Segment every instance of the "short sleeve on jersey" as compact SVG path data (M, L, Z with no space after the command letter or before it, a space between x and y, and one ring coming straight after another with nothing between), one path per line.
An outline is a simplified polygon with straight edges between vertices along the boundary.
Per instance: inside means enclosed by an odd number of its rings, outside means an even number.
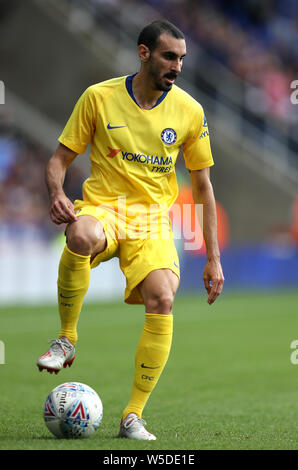
M188 136L183 145L183 150L186 168L190 170L199 170L214 165L210 144L209 133L207 122L204 112L201 106L199 104L196 108L194 113L191 118L190 126Z
M81 96L77 102L69 119L62 133L58 139L58 141L78 154L84 153L88 145L92 140L96 126L96 103L90 86Z

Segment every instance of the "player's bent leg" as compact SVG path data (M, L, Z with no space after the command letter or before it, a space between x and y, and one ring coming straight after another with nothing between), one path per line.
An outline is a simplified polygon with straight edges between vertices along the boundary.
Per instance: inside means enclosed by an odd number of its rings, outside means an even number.
M103 227L101 223L95 217L87 215L78 216L78 220L69 224L66 229L66 243L69 249L73 252L81 255L90 256L88 255L94 256L106 249L107 241Z
M71 365L75 356L75 350L74 346L77 341L77 325L83 302L84 297L88 290L90 278L90 262L91 258L105 249L106 241L104 231L100 232L101 225L93 216L79 216L77 221L69 224L66 231L67 243L62 254L59 265L58 282L58 301L61 324L59 339L54 341L50 349L42 356L38 359L37 364L40 370L46 369L50 372L57 372L67 365Z
M142 281L138 287L144 302L146 312L161 314L171 314L174 298L179 285L179 280L175 273L169 269L158 269L150 272L146 278Z
M175 293L178 287L179 281L176 275L169 270L157 270L150 273L140 285L139 288L145 304L146 311L144 328L137 349L135 359L135 371L133 385L130 400L127 406L123 412L120 428L119 436L138 439L156 439L143 426L144 422L141 419L142 413L151 393L156 385L166 364L170 351L172 341L173 323L172 307Z
M59 310L61 321L61 328L59 337L66 337L74 345L77 340L77 324L82 306L84 297L88 290L91 270L90 265L91 257L104 250L107 242L102 226L96 218L88 215L79 216L77 221L68 225L66 231L66 246L59 265L58 288L58 294Z

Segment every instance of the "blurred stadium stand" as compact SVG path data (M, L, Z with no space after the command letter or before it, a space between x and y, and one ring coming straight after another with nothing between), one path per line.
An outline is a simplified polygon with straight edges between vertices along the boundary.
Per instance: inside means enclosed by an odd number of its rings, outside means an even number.
M166 1L109 0L0 0L0 35L1 79L5 85L5 105L0 105L0 253L1 299L15 301L14 280L23 273L19 266L20 254L27 252L26 267L34 246L36 262L42 258L44 262L35 272L36 280L24 283L20 298L52 300L55 290L56 263L60 253L63 228L53 226L48 219L48 202L44 179L44 165L56 146L57 139L78 97L89 85L111 77L133 73L139 66L136 51L136 38L143 25L155 19L165 17L179 26L186 34L188 50L183 73L176 83L192 94L204 107L209 125L215 165L211 172L220 211L219 224L222 231L223 263L228 286L253 287L287 286L297 284L298 238L297 196L298 180L298 106L291 103L291 82L298 78L298 6L294 0L242 1L213 0L209 2L185 0ZM204 260L199 254L182 253L182 288L197 288ZM88 173L89 164L86 155L78 158L70 170L65 184L67 192L72 199L79 197L81 183ZM107 287L109 279L113 279L116 265L107 263L101 270L89 296L120 293L123 286L123 279L117 275L118 288ZM177 166L178 178L182 188L189 189L189 180L181 157ZM43 281L44 263L48 263L49 279ZM43 294L44 284L48 286L48 295Z

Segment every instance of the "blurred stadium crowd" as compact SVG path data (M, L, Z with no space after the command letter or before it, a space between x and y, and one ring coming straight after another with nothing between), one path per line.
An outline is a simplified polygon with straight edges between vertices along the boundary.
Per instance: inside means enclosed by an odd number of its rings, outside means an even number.
M236 76L252 85L246 104L256 113L268 114L282 121L287 121L292 118L292 107L289 98L289 92L290 82L298 77L298 3L294 0L267 0L262 2L255 0L245 0L241 2L234 0L214 0L210 2L204 2L188 0L166 1L149 0L150 3L160 8L163 13L171 18L177 18L181 27L195 42L199 42L213 57L227 66Z
M298 2L294 0L266 0L262 2L255 0L245 0L241 2L234 0L213 0L208 2L189 0L149 0L140 2L136 0L123 1L119 0L67 0L69 4L84 8L88 5L95 18L98 11L117 22L119 17L118 13L123 7L133 14L144 10L144 23L146 19L146 7L151 6L163 16L174 22L196 43L217 61L223 64L240 79L249 84L245 98L245 106L256 116L268 116L277 122L278 126L296 127L298 120L296 107L292 105L289 98L291 81L298 78ZM0 123L0 231L13 227L12 234L21 233L25 228L35 230L45 238L50 238L57 230L50 222L48 216L48 198L44 180L44 171L46 162L49 157L48 152L13 129L8 129ZM84 176L76 166L69 170L65 185L67 193L72 200L81 196L81 186Z
M207 2L198 0L146 0L141 2L137 0L129 0L125 2L125 17L137 15L143 18L143 24L153 19L145 16L150 14L146 6L151 6L162 16L177 24L190 40L201 47L212 57L223 64L240 79L251 85L249 92L246 97L246 105L257 115L263 115L268 114L281 122L296 122L298 118L289 99L290 84L298 75L298 2L294 0L266 0L261 2L257 0L244 0L240 2L233 0L212 0ZM68 0L68 3L86 8L87 3L93 17L101 21L103 15L120 25L124 14L118 14L123 8L124 0Z

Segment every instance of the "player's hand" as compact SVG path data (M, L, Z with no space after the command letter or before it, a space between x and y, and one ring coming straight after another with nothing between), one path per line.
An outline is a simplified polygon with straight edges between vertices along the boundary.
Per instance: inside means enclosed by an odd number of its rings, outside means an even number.
M68 223L76 221L77 219L76 215L75 215L73 203L68 199L64 193L60 193L52 197L50 208L50 217L53 222L58 225L64 223Z
M217 260L207 260L207 262L203 274L203 278L205 287L208 294L208 298L207 301L210 306L222 292L224 282L224 278L222 268L219 259Z

